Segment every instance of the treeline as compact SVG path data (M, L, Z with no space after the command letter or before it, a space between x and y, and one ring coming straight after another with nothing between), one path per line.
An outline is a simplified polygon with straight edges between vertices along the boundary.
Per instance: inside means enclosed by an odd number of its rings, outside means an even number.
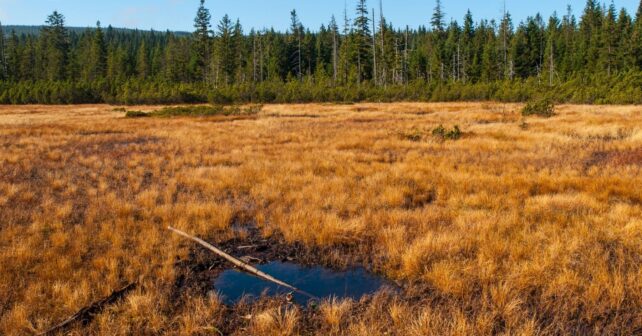
M499 20L475 20L469 11L460 25L457 21L445 22L440 0L436 5L428 26L415 29L394 27L387 22L380 2L378 10L369 7L365 0L358 0L355 13L350 15L346 9L340 23L334 17L315 31L305 27L293 9L289 31L279 32L272 29L245 32L239 20L232 21L226 14L213 28L210 12L201 0L194 23L195 31L191 36L182 36L169 32L128 31L98 26L92 30L68 30L62 13L54 12L38 34L4 33L0 24L0 103L173 103L209 102L222 103L254 102L371 101L421 100L425 101L484 100L521 101L544 95L561 102L598 103L642 103L642 1L634 18L625 10L588 0L581 16L577 19L570 9L560 18L556 13L546 20L538 14L514 26L509 12Z

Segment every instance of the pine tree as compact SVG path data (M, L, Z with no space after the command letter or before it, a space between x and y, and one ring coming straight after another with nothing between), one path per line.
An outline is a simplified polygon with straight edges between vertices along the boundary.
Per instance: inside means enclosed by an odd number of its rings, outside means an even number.
M69 58L69 38L67 29L65 27L65 21L64 16L55 10L46 20L46 25L42 31L41 38L45 47L44 53L45 69L48 80L65 80L67 69Z
M194 60L197 79L205 80L209 77L208 73L211 55L211 15L209 10L205 6L205 0L200 0L200 4L194 22L195 30L193 34L193 51L195 60Z

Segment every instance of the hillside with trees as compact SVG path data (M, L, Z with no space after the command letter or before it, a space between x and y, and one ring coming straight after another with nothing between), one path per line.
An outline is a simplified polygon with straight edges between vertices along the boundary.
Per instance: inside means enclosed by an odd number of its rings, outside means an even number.
M588 103L642 103L642 1L636 14L593 0L588 0L580 17L575 17L569 7L568 12L545 18L538 14L516 23L507 11L500 20L478 19L469 11L461 21L447 22L439 0L432 14L427 13L427 25L412 30L408 26L395 27L387 21L381 5L358 0L353 10L346 9L340 18L332 17L322 27L306 27L293 9L288 31L244 29L240 21L225 15L214 24L209 10L201 0L194 22L194 32L190 35L178 33L115 29L111 26L102 28L99 21L94 29L67 29L63 13L53 12L39 31L27 30L21 33L0 29L0 103L94 103L99 102L133 104L144 103L190 103L203 102L224 103L267 102L438 101L475 100L523 101L531 98L545 96L559 102Z

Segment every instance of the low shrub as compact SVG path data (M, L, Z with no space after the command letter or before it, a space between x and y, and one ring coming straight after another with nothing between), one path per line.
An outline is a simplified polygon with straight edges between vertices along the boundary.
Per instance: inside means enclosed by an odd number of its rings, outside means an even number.
M462 134L462 133L458 125L455 125L452 130L448 130L441 125L440 124L437 128L433 129L432 134L432 135L440 138L443 140L457 140L461 138Z
M539 99L527 102L526 106L522 110L521 114L524 116L534 116L547 117L545 118L551 117L555 114L554 109L555 111L555 106L552 100L548 98Z
M152 114L140 111L127 111L125 116L127 117L125 118L139 118L150 117L151 115Z
M262 109L262 105L252 105L244 108L237 106L209 105L198 105L196 106L188 106L166 107L157 111L153 112L154 116L164 117L181 116L194 116L198 117L205 116L220 116L243 115L253 115L258 113Z

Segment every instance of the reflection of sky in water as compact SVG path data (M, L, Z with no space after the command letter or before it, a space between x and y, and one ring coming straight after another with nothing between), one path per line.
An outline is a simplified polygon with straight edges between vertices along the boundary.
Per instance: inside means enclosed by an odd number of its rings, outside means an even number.
M306 267L291 263L273 262L268 264L257 266L260 270L276 278L292 285L319 298L330 297L360 299L363 295L375 293L383 286L390 285L385 279L368 273L362 268L355 268L344 271L336 271L321 267ZM227 304L233 304L246 295L258 297L265 292L270 295L287 293L291 290L234 269L223 272L215 281L214 287L224 299ZM309 300L306 296L295 293L294 299L297 303L304 304Z

